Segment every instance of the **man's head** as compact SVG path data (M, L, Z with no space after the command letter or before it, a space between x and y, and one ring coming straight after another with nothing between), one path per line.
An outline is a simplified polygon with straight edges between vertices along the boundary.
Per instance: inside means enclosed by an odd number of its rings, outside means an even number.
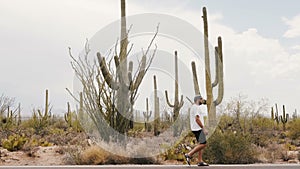
M194 97L194 103L197 105L206 104L206 100L201 97L203 96L198 95Z

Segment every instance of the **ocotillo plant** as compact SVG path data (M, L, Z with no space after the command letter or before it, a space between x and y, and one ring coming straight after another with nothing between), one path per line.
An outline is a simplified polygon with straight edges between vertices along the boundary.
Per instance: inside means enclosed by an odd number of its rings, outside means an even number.
M160 122L160 118L159 103L159 99L157 95L157 87L156 76L153 77L154 83L154 135L157 136L160 134L159 128Z
M280 116L280 119L283 125L283 129L285 132L286 128L286 125L288 121L289 115L290 114L286 114L285 107L283 104L283 115Z
M152 114L152 111L149 111L149 107L148 98L146 98L146 112L143 112L144 117L145 121L144 119L145 123L145 130L148 132L150 132L149 120Z
M206 85L207 103L208 117L209 125L213 125L212 126L216 124L216 106L220 104L222 101L224 94L223 70L223 63L222 42L222 38L218 36L218 45L215 49L216 75L215 79L213 83L212 82L210 67L209 45L208 38L208 31L207 12L205 6L203 9L203 16L202 16L204 24L204 37L205 59L205 75ZM192 62L192 66L193 76L195 95L201 95L198 82L196 68L195 62ZM214 101L213 92L213 88L218 86L218 95L216 99Z
M177 51L175 51L175 91L174 102L175 103L171 104L170 99L169 99L167 90L165 90L165 94L167 103L172 109L173 107L173 119L175 123L179 115L180 110L182 107L184 103L183 100L183 95L181 95L181 98L179 102L179 97L178 80L178 58ZM174 125L174 131L173 135L176 136L178 135L178 130L176 125Z

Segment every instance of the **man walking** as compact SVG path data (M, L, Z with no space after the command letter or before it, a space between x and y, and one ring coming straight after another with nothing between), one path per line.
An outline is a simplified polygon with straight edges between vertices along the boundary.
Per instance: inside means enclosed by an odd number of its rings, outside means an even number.
M198 166L209 166L208 164L203 161L202 156L203 149L206 147L206 136L208 133L204 126L204 117L205 113L199 109L199 106L202 104L206 104L206 100L205 100L200 96L195 96L194 99L194 104L191 106L190 111L190 123L191 129L197 139L198 145L192 149L189 153L185 154L185 157L188 164L190 165L190 161L193 155L198 152Z

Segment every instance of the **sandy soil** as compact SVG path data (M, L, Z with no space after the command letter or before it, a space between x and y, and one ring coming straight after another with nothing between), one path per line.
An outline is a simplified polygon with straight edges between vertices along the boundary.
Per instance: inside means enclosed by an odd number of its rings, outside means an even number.
M47 165L45 166L54 165L61 165L65 164L63 162L64 156L60 151L59 147L55 146L51 146L53 147L38 147L34 149L30 152L17 151L15 152L10 152L5 149L0 148L0 165L4 165L8 166L12 165L15 166L19 166L32 165L30 166L37 165Z

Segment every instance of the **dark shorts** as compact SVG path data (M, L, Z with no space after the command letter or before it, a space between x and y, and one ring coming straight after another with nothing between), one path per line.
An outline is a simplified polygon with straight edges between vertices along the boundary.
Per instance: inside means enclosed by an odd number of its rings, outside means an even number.
M200 131L192 131L194 134L196 138L198 143L202 144L206 144L207 143L206 138L206 136L202 130L198 130Z

